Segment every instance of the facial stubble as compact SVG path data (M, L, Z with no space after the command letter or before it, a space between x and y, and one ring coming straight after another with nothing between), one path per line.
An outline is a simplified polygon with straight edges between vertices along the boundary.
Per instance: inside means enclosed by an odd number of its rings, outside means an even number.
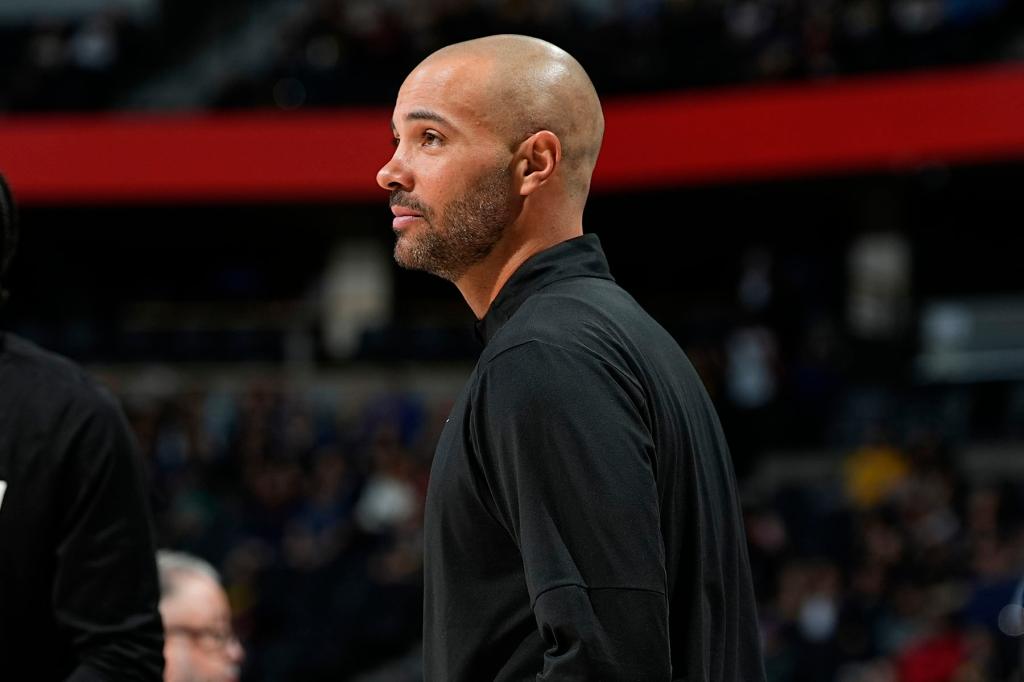
M468 269L488 256L503 236L505 229L513 220L515 212L508 167L502 166L485 171L465 194L454 199L444 206L440 219L436 219L436 212L400 190L392 192L391 203L408 207L420 211L426 224L415 233L396 231L395 260L402 267L425 271L453 282L459 280Z

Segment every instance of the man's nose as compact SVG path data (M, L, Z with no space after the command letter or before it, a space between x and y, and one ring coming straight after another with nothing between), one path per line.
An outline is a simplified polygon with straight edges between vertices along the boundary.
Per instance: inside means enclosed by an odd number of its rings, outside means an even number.
M396 151L392 157L378 172L376 177L378 185L384 189L390 191L398 190L411 191L412 187L411 175Z
M228 644L226 648L226 653L229 659L235 664L239 664L245 659L245 651L238 639L232 639Z

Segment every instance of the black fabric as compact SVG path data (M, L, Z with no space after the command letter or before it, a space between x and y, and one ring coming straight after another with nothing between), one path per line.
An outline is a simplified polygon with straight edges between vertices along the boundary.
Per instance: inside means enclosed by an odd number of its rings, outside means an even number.
M0 306L5 303L8 295L4 287L5 278L16 248L18 239L18 219L16 206L10 189L3 175L0 173Z
M476 328L486 345L443 430L432 467L426 506L424 643L426 680L436 682L556 680L757 682L764 679L753 590L738 497L726 443L710 399L678 344L612 279L597 236L585 235L535 255L513 274Z
M0 333L0 480L7 485L0 504L0 679L13 681L89 680L159 681L163 673L163 635L158 606L159 596L152 529L139 456L117 402L72 363L13 335Z

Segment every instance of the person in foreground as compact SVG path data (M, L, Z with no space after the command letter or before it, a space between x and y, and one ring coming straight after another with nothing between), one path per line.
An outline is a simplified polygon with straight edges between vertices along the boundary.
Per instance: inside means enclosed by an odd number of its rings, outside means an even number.
M53 682L160 682L163 669L163 635L159 611L153 536L140 455L117 400L73 363L15 335L0 331L0 680ZM0 304L6 296L3 280L14 251L17 233L13 198L0 175Z
M484 349L441 434L432 468L425 509L424 678L438 682L532 680L663 680L756 682L764 679L755 603L737 492L727 446L711 401L678 344L612 279L597 236L583 234L582 216L605 127L599 98L582 67L563 50L537 39L505 34L444 47L424 60L402 83L393 114L394 154L376 178L390 194L397 263L452 280L476 315Z
M160 609L166 634L164 653L166 659L165 682L238 682L239 668L244 658L244 650L232 630L230 606L216 570L207 562L185 553L161 550L157 555L161 594Z

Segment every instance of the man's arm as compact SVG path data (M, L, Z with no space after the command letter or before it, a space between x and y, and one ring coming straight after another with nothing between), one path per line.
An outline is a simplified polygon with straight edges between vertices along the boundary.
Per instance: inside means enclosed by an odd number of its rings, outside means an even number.
M511 349L491 361L482 373L473 422L482 464L501 517L520 549L536 622L548 647L539 680L668 680L671 675L664 549L660 529L654 448L644 417L643 398L633 381L585 353L534 342Z
M68 632L80 664L69 680L76 682L119 680L157 682L163 678L163 632L158 606L159 595L151 521L137 448L119 408L108 394L98 391L78 400L68 415L69 430L64 448L61 476L61 500L54 501L66 509L56 549L56 570L52 598L56 621Z

